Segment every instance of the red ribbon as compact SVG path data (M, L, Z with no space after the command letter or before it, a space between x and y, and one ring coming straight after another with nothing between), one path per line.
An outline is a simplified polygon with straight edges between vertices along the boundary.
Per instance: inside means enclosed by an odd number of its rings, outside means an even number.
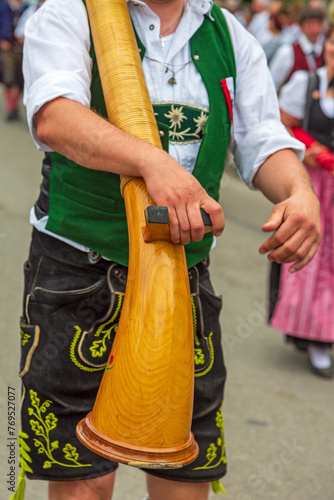
M234 126L233 107L230 92L227 85L226 79L222 79L221 81L221 85L226 99L231 119L232 127L232 131L233 141L234 139Z

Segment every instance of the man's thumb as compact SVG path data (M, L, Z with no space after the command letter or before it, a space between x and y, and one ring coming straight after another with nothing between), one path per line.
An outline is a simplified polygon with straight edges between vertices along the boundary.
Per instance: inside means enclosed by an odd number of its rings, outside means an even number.
M262 231L267 232L275 231L281 224L283 219L282 215L283 215L281 211L275 207L272 212L271 214L265 223L262 227Z

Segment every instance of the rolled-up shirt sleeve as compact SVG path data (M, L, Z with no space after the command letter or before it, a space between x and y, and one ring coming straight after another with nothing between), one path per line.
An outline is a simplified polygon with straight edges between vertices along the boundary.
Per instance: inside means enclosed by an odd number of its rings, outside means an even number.
M235 53L236 67L236 89L234 109L234 138L232 138L230 149L234 155L234 159L240 176L249 187L254 189L253 179L259 168L267 158L276 152L283 149L292 149L302 160L304 151L304 145L290 136L280 119L278 100L272 78L268 68L264 52L258 42L236 21L230 15L226 16Z
M82 2L70 2L63 0L49 0L27 21L25 32L23 67L25 83L24 94L24 103L26 107L28 124L32 136L37 148L43 151L50 151L49 147L38 140L34 123L34 115L44 104L58 97L64 97L80 103L89 108L90 104L91 62L89 54L90 38L86 10Z

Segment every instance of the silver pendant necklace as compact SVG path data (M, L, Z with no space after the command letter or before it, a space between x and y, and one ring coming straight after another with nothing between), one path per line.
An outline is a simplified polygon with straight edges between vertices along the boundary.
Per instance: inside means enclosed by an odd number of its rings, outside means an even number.
M171 65L167 63L165 63L156 59L151 58L146 55L144 57L151 61L156 62L161 65L165 68L165 73L168 73L169 70L172 74L172 76L173 77L169 78L168 83L172 85L176 85L177 83L175 76L181 70L192 62L192 59L191 59L185 63L180 65ZM174 66L180 66L178 69L174 70Z

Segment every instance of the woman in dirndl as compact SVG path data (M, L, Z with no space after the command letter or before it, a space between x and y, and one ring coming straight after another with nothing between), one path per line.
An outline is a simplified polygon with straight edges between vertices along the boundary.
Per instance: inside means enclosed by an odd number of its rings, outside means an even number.
M277 274L277 268L273 267L271 275L271 302L273 306L271 310L270 325L285 333L288 341L293 343L298 348L307 352L311 370L317 375L328 378L334 375L333 362L329 353L334 340L334 169L334 26L330 26L327 31L324 46L324 55L325 65L312 75L302 71L297 71L282 89L280 95L280 104L282 120L292 134L304 142L306 146L304 162L308 170L321 205L322 243L316 256L311 263L302 270L294 274L289 273L289 264L282 264Z

